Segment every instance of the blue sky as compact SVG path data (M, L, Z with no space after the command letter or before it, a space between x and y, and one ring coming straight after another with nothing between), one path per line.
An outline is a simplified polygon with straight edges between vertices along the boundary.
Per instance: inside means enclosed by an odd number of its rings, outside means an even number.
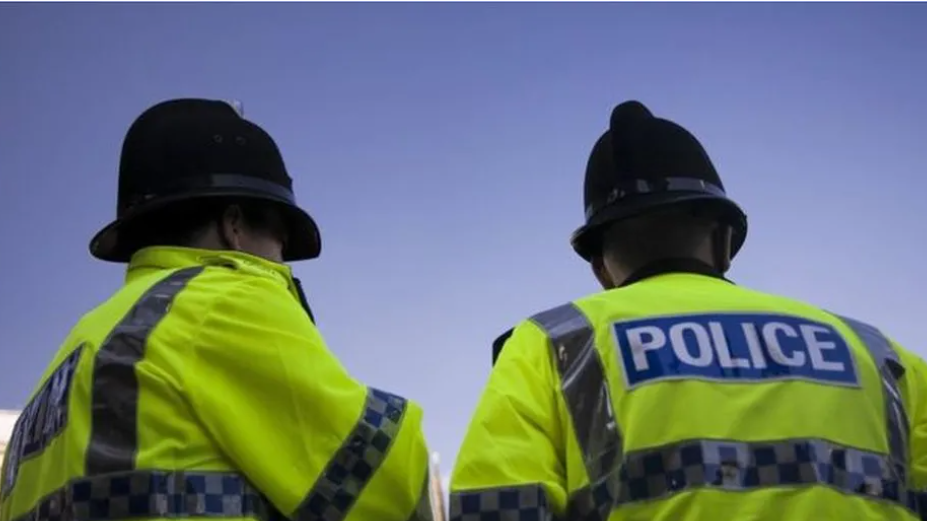
M86 242L114 214L117 163L122 136L133 118L146 107L165 98L188 96L241 99L248 117L265 127L281 146L301 202L317 219L324 233L321 259L296 265L331 349L358 378L416 399L425 407L427 435L449 469L489 369L490 343L497 333L539 310L597 290L593 277L568 246L568 235L582 220L582 177L588 153L615 104L632 97L692 130L708 149L731 194L749 213L751 232L731 276L743 285L803 299L877 324L910 349L927 354L920 322L927 313L923 274L925 222L927 87L927 4L181 4L0 4L0 245L0 333L0 408L20 408L46 363L77 318L119 288L124 268L92 260Z

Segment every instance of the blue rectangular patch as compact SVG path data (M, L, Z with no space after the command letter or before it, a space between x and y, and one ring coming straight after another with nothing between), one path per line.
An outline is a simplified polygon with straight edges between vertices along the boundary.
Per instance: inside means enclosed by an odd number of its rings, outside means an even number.
M656 381L676 379L693 379L749 383L774 380L795 379L834 385L858 387L859 382L854 359L846 340L830 325L794 316L749 313L680 315L641 319L613 323L613 330L628 389Z

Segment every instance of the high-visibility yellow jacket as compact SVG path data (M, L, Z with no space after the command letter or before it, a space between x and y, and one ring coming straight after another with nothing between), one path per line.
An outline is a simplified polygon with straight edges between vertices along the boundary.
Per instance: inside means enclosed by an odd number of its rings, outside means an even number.
M364 385L352 378L334 357L300 303L289 268L241 253L158 247L139 251L129 265L125 287L82 318L69 334L22 413L7 448L0 487L0 521L96 521L190 517L238 519L360 520L431 520L427 475L428 455L421 427L422 409L402 397Z
M450 505L452 521L502 519L648 521L914 521L927 484L927 367L922 360L888 340L875 328L796 301L745 289L716 278L690 273L662 274L540 313L517 326L500 354L467 432L452 475Z

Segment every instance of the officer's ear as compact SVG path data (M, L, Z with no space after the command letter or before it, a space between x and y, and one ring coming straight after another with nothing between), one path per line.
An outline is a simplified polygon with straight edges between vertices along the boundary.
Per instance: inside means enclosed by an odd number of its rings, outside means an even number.
M232 204L225 207L220 216L218 224L219 228L218 231L224 247L236 251L242 251L243 247L242 240L243 230L245 223L242 208L236 204Z
M615 288L616 286L611 275L606 267L603 256L599 255L591 258L591 265L593 273L603 289L608 290Z

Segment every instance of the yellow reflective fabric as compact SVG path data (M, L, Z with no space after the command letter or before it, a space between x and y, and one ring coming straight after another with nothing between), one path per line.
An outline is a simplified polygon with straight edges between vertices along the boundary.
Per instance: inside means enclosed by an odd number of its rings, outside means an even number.
M523 323L515 329L490 376L456 459L451 478L451 493L499 486L534 485L540 484L554 511L562 512L566 506L567 496L566 482L567 472L563 455L569 442L563 422L564 413L557 390L557 377L548 351L546 334L531 323Z
M423 506L428 454L421 428L422 411L415 403L354 381L329 351L300 304L289 269L246 254L175 248L148 248L133 256L125 286L104 304L82 317L60 349L20 420L5 461L0 500L0 521L104 521L131 518L219 517L232 520L255 519L343 520L376 519L403 521L430 518Z
M700 275L676 274L651 278L622 288L589 296L561 309L576 311L570 327L556 325L544 336L537 330L551 313L537 315L530 324L521 324L503 350L465 439L451 486L452 521L470 521L493 509L516 512L516 494L508 494L506 507L496 506L509 490L520 490L521 497L529 497L525 485L542 483L548 506L517 507L538 514L538 519L573 519L595 496L616 506L604 515L613 521L792 520L844 519L865 520L917 520L905 500L889 501L892 471L885 463L889 452L882 378L866 345L838 317L803 303L746 289ZM615 323L650 317L694 316L701 313L746 313L779 315L822 325L842 337L851 353L855 382L834 385L797 377L758 379L659 378L632 387L622 358L617 351ZM902 350L902 364L912 369L901 378L900 386L913 429L911 440L914 484L923 482L925 455L925 382L922 362ZM608 418L570 415L573 409L591 410L601 399L593 378L578 368L601 363L607 387ZM611 461L613 454L585 454L584 449L606 446L594 437L605 431L613 414L621 447L611 471L598 471L601 461ZM588 350L569 351L583 340L582 322L592 329ZM516 425L532 425L532 437L520 436ZM587 386L582 398L573 391L578 386ZM519 407L500 407L499 403L516 403ZM566 360L579 355L586 361Z
M196 414L214 440L228 456L279 509L288 514L297 512L331 460L337 457L364 410L369 388L352 379L328 350L314 326L305 318L305 314L275 282L258 277L233 286L213 304L192 342L190 362L183 381ZM427 471L428 456L421 429L422 413L418 406L408 402L385 458L344 520L380 519L407 520L419 499Z

